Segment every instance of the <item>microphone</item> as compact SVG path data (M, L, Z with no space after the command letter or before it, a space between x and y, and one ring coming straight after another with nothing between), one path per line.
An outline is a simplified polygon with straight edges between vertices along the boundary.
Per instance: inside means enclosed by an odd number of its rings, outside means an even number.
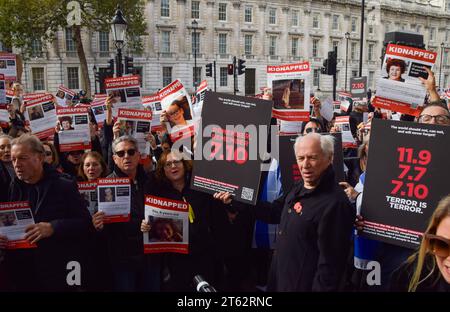
M201 275L195 275L193 279L197 292L217 292L215 288L212 286L206 281L205 281Z

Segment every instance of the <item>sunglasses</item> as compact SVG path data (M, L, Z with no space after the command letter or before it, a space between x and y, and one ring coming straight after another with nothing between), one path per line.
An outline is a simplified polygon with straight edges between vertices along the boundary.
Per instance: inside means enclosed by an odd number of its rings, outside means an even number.
M439 257L447 258L450 254L450 240L440 236L429 234L425 234L426 239L429 241L429 248L431 252L435 255Z
M134 149L128 149L130 150L125 150L117 151L115 154L119 157L121 158L125 156L126 153L129 156L134 156L136 154L136 150Z
M316 133L320 133L321 131L321 129L320 128L316 128L312 127L314 128L309 128L305 129L305 132L308 133L312 133L312 132Z

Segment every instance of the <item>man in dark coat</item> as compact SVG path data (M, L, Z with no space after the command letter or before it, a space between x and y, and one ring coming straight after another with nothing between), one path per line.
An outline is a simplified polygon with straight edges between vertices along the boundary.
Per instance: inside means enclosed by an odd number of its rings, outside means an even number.
M66 276L71 272L66 268L70 261L81 261L83 239L91 227L90 216L85 203L78 191L76 183L65 175L59 173L50 166L44 163L44 148L38 138L27 133L12 141L12 158L16 177L10 184L8 201L29 201L35 223L27 228L25 238L31 243L35 243L38 247L32 249L7 251L3 265L5 266L10 278L8 285L9 290L18 291L61 291L73 289L67 282ZM6 237L0 237L4 242Z
M316 133L311 133L298 138L294 146L297 161L303 180L296 183L289 192L272 203L264 202L258 202L254 210L257 218L268 223L279 224L276 246L270 271L268 285L268 291L304 291L337 291L341 289L347 260L351 244L351 237L355 213L344 192L335 181L332 166L332 160L334 149L332 137L327 135L322 136ZM216 193L215 197L229 203L229 193Z

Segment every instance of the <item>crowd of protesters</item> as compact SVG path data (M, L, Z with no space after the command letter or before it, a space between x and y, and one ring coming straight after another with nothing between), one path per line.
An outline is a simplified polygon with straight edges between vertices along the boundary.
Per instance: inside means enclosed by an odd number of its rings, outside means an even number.
M106 99L107 112L103 128L99 130L94 117L90 115L92 150L60 152L58 134L62 125L55 125L55 136L41 141L31 133L24 116L23 89L17 82L13 86L14 97L8 107L10 119L0 135L0 202L29 201L35 223L27 228L25 238L38 248L7 250L7 238L0 235L0 291L195 291L193 276L200 274L219 291L255 291L263 283L268 291L450 291L450 196L445 197L436 208L418 251L364 238L358 234L364 225L361 207L370 140L370 131L366 126L375 118L383 118L381 111L371 105L369 94L368 105L349 106L348 112L352 134L359 144L358 149L344 149L347 181L336 182L332 165L334 147L332 136L319 134L339 131L334 125L334 120L327 120L320 114L321 100L312 96L311 101L313 107L310 121L304 123L294 146L294 153L303 179L273 202L259 200L255 206L235 202L229 193L221 192L211 195L190 189L190 180L193 162L180 151L171 148L170 136L164 131L145 135L152 153L142 160L136 139L122 132L119 122L113 120L111 98ZM143 234L154 230L144 217L144 197L150 195L187 202L189 206L189 254L144 254ZM129 222L104 223L105 213L97 211L90 215L85 201L78 191L77 181L94 181L104 177L128 177L131 182L131 217ZM447 105L437 94L433 74L430 70L428 79L422 81L428 92L428 102L415 122L450 126L450 113ZM256 220L278 225L275 250L265 249L263 257L251 247ZM73 286L67 284L67 262L76 261L81 264L82 284ZM373 259L381 264L381 285L371 287L367 284L368 264ZM262 174L262 186L270 176ZM368 121L363 123L363 113L368 113ZM261 96L270 100L270 92ZM164 112L161 122L168 121ZM411 116L404 116L402 120L411 120ZM83 102L89 102L82 93Z

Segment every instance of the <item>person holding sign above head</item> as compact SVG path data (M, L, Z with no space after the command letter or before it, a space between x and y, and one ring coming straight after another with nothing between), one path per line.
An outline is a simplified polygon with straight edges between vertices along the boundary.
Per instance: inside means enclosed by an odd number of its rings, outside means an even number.
M294 147L297 163L303 179L295 183L290 190L272 203L264 202L258 202L254 209L255 217L268 223L278 224L277 242L269 276L268 290L281 292L292 291L337 291L341 289L350 248L352 228L355 212L341 187L336 183L332 166L334 147L333 136L310 133L296 139ZM220 192L213 195L227 204L232 204L230 193Z
M39 139L32 135L25 134L13 140L11 153L16 177L11 183L9 190L8 201L12 202L21 201L28 201L36 223L27 227L25 239L33 244L37 244L37 248L22 250L7 250L4 263L11 278L8 283L10 290L15 291L59 291L70 290L66 280L67 272L66 266L71 261L78 261L82 267L86 264L83 260L85 240L90 228L90 215L74 181L61 174L44 162L44 149ZM70 289L77 290L76 286Z
M107 241L108 249L108 256L112 270L114 289L116 291L159 291L160 283L160 257L153 255L149 256L143 254L143 237L140 229L141 221L144 217L144 186L153 187L153 183L143 169L139 164L140 155L137 140L130 136L121 136L112 143L113 158L115 165L114 170L107 178L113 178L128 177L131 181L131 220L127 222L104 224L105 212L97 212L92 217L92 222L97 231L103 231Z
M423 292L450 292L450 195L446 195L439 203L431 218L427 228L423 236L419 250L414 254L393 274L391 290L396 291Z

